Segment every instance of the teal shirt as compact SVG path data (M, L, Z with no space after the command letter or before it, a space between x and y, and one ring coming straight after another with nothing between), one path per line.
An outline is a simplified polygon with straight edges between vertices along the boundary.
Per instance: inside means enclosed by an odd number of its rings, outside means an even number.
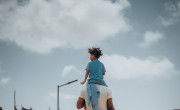
M91 79L103 79L103 75L106 71L104 64L97 59L96 59L94 60L93 60L87 64L86 70L88 70L90 72L89 77Z

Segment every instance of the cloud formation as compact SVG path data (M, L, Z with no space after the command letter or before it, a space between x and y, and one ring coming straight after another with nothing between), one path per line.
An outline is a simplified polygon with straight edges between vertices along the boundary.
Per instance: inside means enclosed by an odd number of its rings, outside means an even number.
M147 31L146 31L144 35L144 41L138 45L141 47L146 48L147 48L151 46L153 44L158 42L159 40L164 38L164 35L162 33L155 31L157 32Z
M180 1L174 3L172 2L166 2L164 5L164 11L165 9L166 16L161 16L159 17L161 21L161 24L164 26L169 26L180 22Z
M83 73L79 70L73 65L68 65L64 67L61 75L64 76L66 76L73 73L74 74L79 74Z
M4 77L3 76L0 80L0 85L4 85L2 86L9 84L10 80L10 78Z
M167 77L171 77L171 76L176 74L180 72L176 70L175 71L174 65L168 58L164 57L159 58L151 56L148 57L144 59L140 59L132 56L131 57L127 57L116 54L111 54L113 55L104 55L102 58L103 63L104 63L107 70L107 75L110 77L121 80L124 79L142 78Z
M127 21L127 19L124 14L124 10L130 7L130 3L126 0L121 0L118 2L114 2L114 3L109 0L49 0L31 0L23 5L21 5L16 1L7 0L7 2L0 2L0 6L2 6L0 9L0 40L8 42L12 42L26 50L44 54L50 52L56 48L69 48L67 47L76 48L82 48L91 45L95 44L111 37L121 32L129 31L131 28Z
M144 78L167 78L171 77L180 73L179 71L175 69L174 65L168 58L164 57L160 57L148 56L147 58L143 59L138 58L133 56L130 57L122 56L118 54L113 54L109 55L105 54L100 60L103 62L106 68L108 77L109 77L121 80L129 79ZM62 76L75 75L80 75L84 76L76 66L72 65L68 66L65 66L63 70Z
M6 77L2 76L4 72L5 74L6 70L5 72L1 67L2 63L0 61L0 85L4 86L5 85L9 84L9 83L11 79L8 77Z

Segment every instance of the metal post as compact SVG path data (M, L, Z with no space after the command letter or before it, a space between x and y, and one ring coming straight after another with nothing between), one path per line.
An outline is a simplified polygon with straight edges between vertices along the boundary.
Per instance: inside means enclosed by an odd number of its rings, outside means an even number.
M61 110L59 108L59 84L57 87L57 110Z
M14 89L14 106L16 106L16 91Z
M57 110L60 110L59 101L59 88L66 85L73 83L79 80L74 80L72 81L71 81L67 83L61 85L57 85Z
M14 110L16 110L16 91L14 89Z

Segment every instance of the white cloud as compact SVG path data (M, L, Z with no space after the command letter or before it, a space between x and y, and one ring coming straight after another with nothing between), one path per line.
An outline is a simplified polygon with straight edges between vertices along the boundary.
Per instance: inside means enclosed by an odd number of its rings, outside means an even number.
M3 72L4 73L7 71L4 71L1 67L2 63L0 61L0 85L4 86L5 85L9 84L9 83L11 79L7 77L1 77Z
M6 3L6 7L0 7L0 40L6 41L8 42L12 42L26 50L35 52L40 53L49 53L52 49L57 48L65 48L69 47L76 48L83 48L90 45L93 45L104 40L113 36L118 33L128 31L131 29L131 26L128 24L127 19L124 15L124 10L130 7L130 3L126 0L121 0L118 2L113 3L109 0L54 0L50 1L42 0L30 0L30 2L24 6L12 5L12 2ZM2 2L0 5L3 5Z
M170 2L166 2L164 5L164 9L167 15L162 17L162 16L159 17L161 21L161 24L164 26L169 26L180 22L180 1L179 1L175 3Z
M180 15L180 1L178 1L178 2L174 4L171 2L164 3L166 4L164 6L165 10L165 11L169 12L169 14L173 17L179 17Z
M166 19L168 18L159 17L161 21L161 24L164 26L169 26L174 24L178 21L177 20L170 18Z
M144 41L138 45L141 47L146 48L147 48L151 46L152 44L157 43L160 39L164 38L164 35L162 33L158 32L146 31L144 35Z
M9 84L10 80L10 78L9 78L4 77L0 79L0 85L5 85Z
M164 57L159 58L150 56L145 59L141 59L131 56L133 57L127 57L116 54L111 54L113 55L104 55L102 58L103 63L104 63L107 70L107 74L109 78L110 77L118 79L124 79L141 78L145 78L162 77L171 77L171 76L176 74L180 72L176 70L175 71L174 65L168 58Z
M74 66L75 65L69 65L64 67L61 75L64 76L68 75L69 74L79 74L83 73Z

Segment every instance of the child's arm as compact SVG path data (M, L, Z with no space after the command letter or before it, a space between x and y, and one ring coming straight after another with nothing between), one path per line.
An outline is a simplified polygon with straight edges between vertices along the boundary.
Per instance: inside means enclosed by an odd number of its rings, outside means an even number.
M87 69L86 71L85 77L84 80L80 83L83 84L86 82L86 81L89 75L89 71Z

